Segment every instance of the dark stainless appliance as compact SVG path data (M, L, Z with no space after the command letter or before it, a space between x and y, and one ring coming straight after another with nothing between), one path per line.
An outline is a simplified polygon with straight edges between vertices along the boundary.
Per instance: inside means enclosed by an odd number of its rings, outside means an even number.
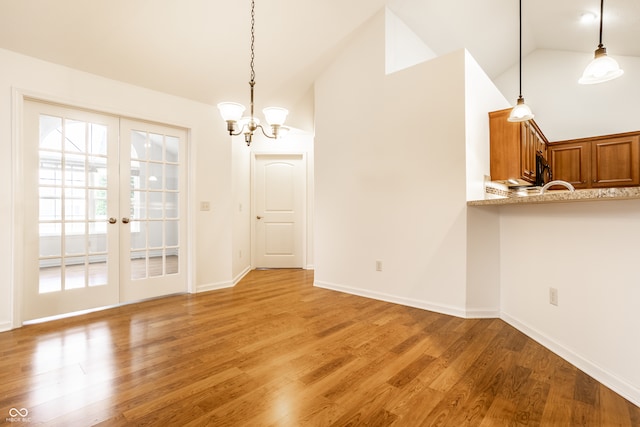
M550 167L543 155L541 151L536 151L536 165L535 186L542 186L546 183L552 181L552 172Z

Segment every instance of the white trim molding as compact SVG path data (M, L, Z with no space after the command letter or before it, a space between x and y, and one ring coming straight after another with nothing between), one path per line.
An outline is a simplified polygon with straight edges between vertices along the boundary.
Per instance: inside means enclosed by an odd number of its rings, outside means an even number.
M566 347L560 343L534 328L520 321L506 313L502 312L500 317L504 321L567 361L576 367L594 378L598 381L630 401L635 405L640 406L640 389L632 385L620 378L581 356L571 349Z
M466 318L467 313L464 308L423 301L376 292L320 281L315 281L314 286L321 288L327 289L388 302L397 304L426 310L462 318Z
M230 288L235 286L234 282L229 281L225 281L223 282L219 282L215 283L198 285L196 289L196 293L206 292L216 290Z

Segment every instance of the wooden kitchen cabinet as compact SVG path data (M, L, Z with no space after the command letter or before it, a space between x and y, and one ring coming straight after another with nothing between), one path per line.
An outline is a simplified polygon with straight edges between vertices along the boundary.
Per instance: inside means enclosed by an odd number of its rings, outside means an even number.
M602 188L640 185L640 132L629 133L587 138L551 143L548 148L549 162L554 179L564 180L569 182L577 188Z
M591 187L635 186L640 185L640 135L612 138L600 140L594 140L591 144Z
M490 142L490 172L492 180L521 179L531 183L535 182L536 160L536 152L541 151L546 159L547 141L537 125L533 120L526 122L507 122L511 109L489 112Z
M553 180L562 180L570 183L576 188L588 188L590 179L591 151L591 144L588 142L575 142L573 143L562 143L558 144L554 143L550 144L548 148L548 162L550 166Z

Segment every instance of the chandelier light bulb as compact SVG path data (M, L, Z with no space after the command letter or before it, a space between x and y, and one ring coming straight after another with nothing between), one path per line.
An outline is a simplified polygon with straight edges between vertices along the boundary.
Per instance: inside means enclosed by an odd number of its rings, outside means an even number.
M272 126L276 125L277 126L282 126L284 123L288 114L288 110L283 108L277 107L268 107L263 109L263 113L268 124Z
M237 122L240 120L246 108L242 104L231 102L220 102L217 106L223 119L228 122L230 121Z

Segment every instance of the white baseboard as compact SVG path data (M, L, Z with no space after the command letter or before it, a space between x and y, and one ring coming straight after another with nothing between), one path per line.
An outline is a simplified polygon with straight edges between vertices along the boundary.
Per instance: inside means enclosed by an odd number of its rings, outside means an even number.
M640 389L636 387L581 356L574 351L566 347L532 327L503 312L500 317L506 322L578 368L625 398L634 404L640 407Z
M496 318L500 318L501 313L499 309L489 308L470 308L472 309L467 308L465 317L469 319L481 319Z
M196 289L196 293L205 292L209 291L222 289L229 288L234 286L234 283L229 281L224 281L226 282L221 282L209 284L205 284L197 286Z
M346 293L369 298L411 307L418 308L443 314L464 318L467 316L466 310L453 306L439 304L402 297L376 292L325 282L315 281L313 286Z
M251 270L251 266L247 266L244 270L233 279L233 284L234 286L242 280Z
M8 322L0 322L0 332L3 332L8 331L12 329L12 322L6 321Z
M197 286L196 293L204 292L209 291L229 288L233 287L245 276L251 271L251 267L248 266L239 274L231 281L227 281L209 284L205 284Z

